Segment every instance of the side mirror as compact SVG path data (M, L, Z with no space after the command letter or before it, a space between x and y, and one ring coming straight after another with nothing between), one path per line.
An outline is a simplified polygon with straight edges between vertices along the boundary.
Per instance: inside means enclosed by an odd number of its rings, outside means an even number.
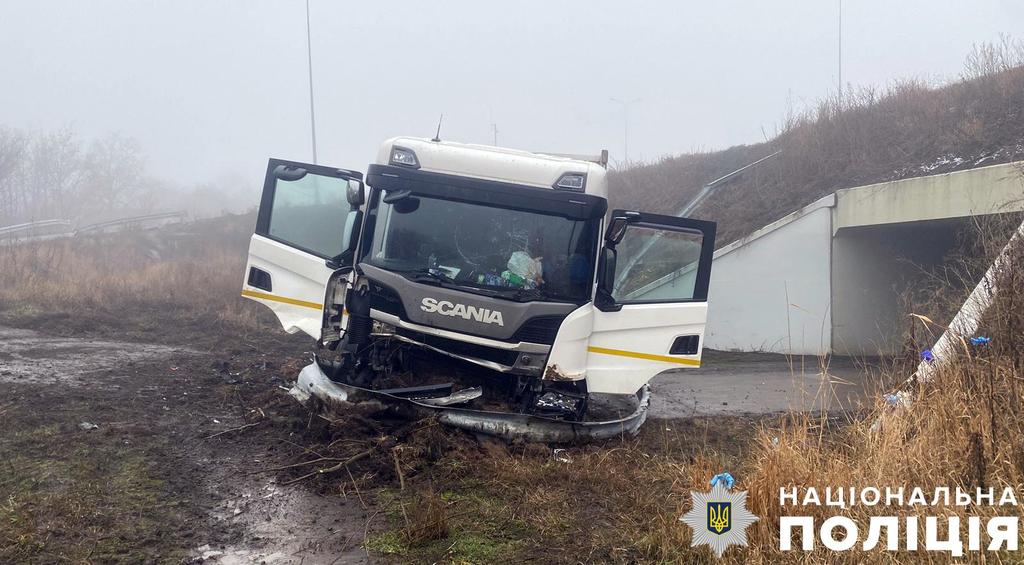
M349 204L354 208L358 207L364 204L365 200L365 189L362 181L355 179L348 179L348 185L346 193L346 197Z
M611 219L607 230L605 239L608 243L617 244L622 238L628 225L628 220L623 217L616 217Z
M595 299L595 306L602 311L617 311L621 309L621 305L617 305L612 295L612 291L614 287L617 259L617 252L613 247L607 246L602 249L598 267L597 288Z
M621 241L630 222L637 220L639 217L639 212L626 212L624 216L617 216L612 218L606 231L605 239L608 243L613 246Z

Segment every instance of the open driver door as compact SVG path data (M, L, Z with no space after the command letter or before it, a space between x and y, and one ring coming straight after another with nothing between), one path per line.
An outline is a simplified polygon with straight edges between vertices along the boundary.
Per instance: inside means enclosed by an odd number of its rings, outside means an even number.
M323 323L323 307L330 278L338 270L351 269L362 215L359 208L365 198L362 173L316 165L271 159L268 164L255 232L251 238L242 295L265 305L273 310L287 333L302 331L319 340Z

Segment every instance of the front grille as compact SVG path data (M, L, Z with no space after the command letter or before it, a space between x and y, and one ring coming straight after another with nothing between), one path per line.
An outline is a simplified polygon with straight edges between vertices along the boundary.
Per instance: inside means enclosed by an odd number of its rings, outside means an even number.
M513 343L525 342L529 343L553 345L559 328L565 316L548 316L530 317L509 339L502 339L462 331L469 335ZM369 282L370 300L370 306L373 310L399 317L404 320L409 320L402 301L397 292L388 286L373 280Z
M554 343L559 327L566 316L538 316L530 319L519 328L512 337L510 341L515 342L525 342L552 345Z
M519 352L493 348L432 335L397 327L396 334L418 342L456 355L489 361L510 367L515 365Z
M372 280L369 285L370 293L370 307L375 310L403 318L406 318L404 306L398 294L391 288Z

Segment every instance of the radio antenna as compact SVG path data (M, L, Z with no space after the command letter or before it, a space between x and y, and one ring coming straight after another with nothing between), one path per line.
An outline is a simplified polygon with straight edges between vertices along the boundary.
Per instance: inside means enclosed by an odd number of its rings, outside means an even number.
M441 140L439 136L443 119L443 112L440 116L439 121L437 126L437 130L435 136L431 141L436 142L440 142Z

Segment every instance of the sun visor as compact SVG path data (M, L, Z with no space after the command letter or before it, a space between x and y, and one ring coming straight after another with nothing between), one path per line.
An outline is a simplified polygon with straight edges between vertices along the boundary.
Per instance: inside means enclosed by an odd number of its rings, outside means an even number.
M603 198L591 195L453 175L386 165L369 165L367 181L372 188L387 191L407 190L420 195L464 202L486 204L492 206L552 215L556 215L576 220L598 219L604 216L607 210L607 201Z

